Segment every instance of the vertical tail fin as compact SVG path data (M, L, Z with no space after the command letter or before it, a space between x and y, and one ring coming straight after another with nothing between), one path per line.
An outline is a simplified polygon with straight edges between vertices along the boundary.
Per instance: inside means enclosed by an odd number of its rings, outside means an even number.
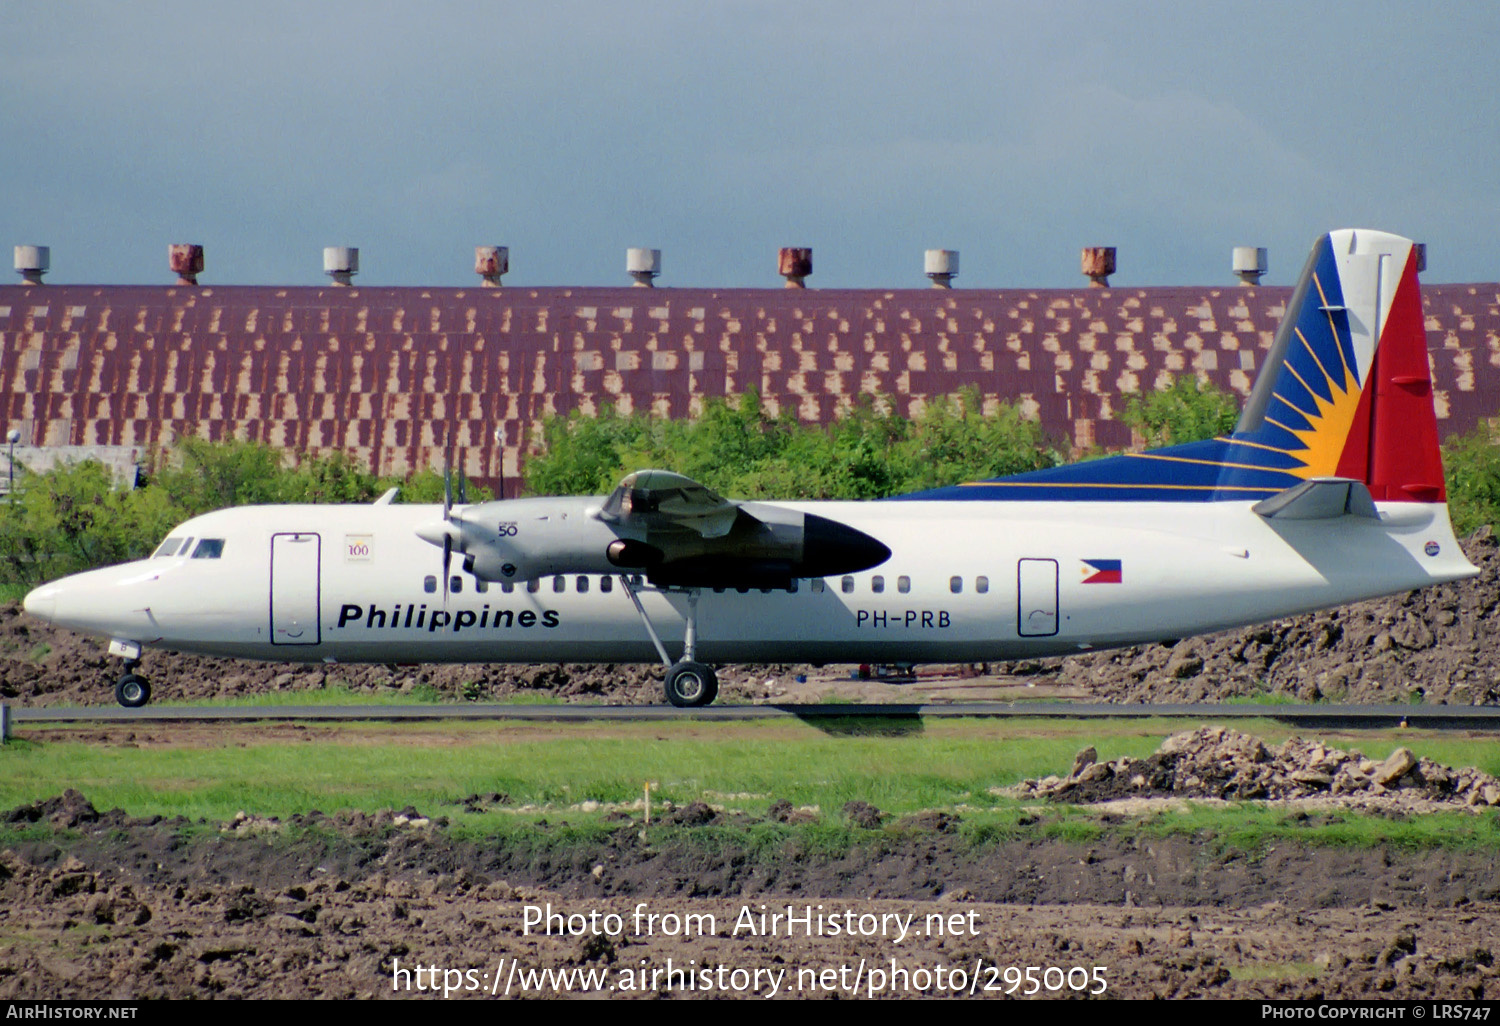
M1365 482L1376 501L1443 502L1445 495L1414 246L1410 240L1386 233L1364 230L1339 230L1318 239L1304 269L1266 363L1230 442L1238 457L1252 463L1271 462L1299 478L1342 477Z
M1235 431L1226 437L919 493L903 498L1203 502L1266 500L1315 479L1340 478L1364 483L1375 501L1442 503L1446 500L1413 242L1379 231L1345 229L1322 236L1315 244Z

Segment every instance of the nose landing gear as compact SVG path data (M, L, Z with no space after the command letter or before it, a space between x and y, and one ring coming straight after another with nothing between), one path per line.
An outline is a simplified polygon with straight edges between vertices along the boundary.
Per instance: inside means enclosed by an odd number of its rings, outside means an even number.
M129 708L143 707L150 700L151 688L148 680L134 672L139 663L132 661L125 664L125 672L117 679L114 690L117 702L122 706Z
M109 655L120 657L124 660L122 674L115 683L115 698L120 705L129 708L135 708L143 706L149 701L151 693L150 683L146 679L135 672L140 665L141 647L139 643L114 637L110 642L108 650Z

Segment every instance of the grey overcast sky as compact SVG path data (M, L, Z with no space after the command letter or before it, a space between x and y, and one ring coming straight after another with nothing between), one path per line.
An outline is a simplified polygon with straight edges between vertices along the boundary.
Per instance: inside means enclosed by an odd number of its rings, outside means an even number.
M1117 245L1120 285L1228 283L1232 245L1269 246L1272 283L1290 283L1317 233L1348 225L1395 231L1429 243L1429 281L1500 280L1500 3L1476 2L886 2L363 2L2 2L0 13L0 253L19 243L51 245L52 283L168 283L167 243L204 243L207 284L320 284L322 246L359 245L364 285L469 285L475 244L509 245L513 285L623 285L626 246L663 249L662 286L774 287L777 246L814 247L813 287L919 287L924 248L961 250L960 287L1077 286L1080 246Z

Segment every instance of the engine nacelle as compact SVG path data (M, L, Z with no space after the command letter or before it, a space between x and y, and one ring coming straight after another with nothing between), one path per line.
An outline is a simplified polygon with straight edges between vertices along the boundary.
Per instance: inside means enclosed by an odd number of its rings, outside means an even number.
M864 533L826 518L762 503L747 503L732 509L733 521L727 530L706 536L694 527L654 518L649 524L618 518L612 521L599 517L599 499L543 498L492 502L460 511L452 522L465 570L483 581L521 583L552 575L642 572L658 586L709 587L785 587L794 579L856 572L886 561L889 548Z
M464 514L462 549L465 569L481 580L500 582L523 582L558 574L606 574L618 571L605 554L609 545L619 539L615 531L590 515L598 499L538 498L488 503Z
M846 525L821 517L762 503L742 504L732 528L720 538L685 538L680 545L665 546L666 558L646 571L654 584L693 587L785 587L795 579L818 577L857 572L883 563L890 555L890 550L876 539Z

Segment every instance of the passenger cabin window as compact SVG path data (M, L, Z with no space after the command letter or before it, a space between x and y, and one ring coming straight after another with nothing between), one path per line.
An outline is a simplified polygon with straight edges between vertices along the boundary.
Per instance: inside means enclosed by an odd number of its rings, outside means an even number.
M810 590L814 593L823 593L825 590L825 581L820 578L818 579L812 579L810 582Z
M513 593L515 587L513 582L505 581L507 582L501 582L501 589L503 593L508 594Z
M987 593L989 589L989 582L987 576L977 576L975 583L975 592L982 594Z
M958 576L954 576L950 578L950 591L955 594L961 593L963 589L963 584L962 577Z
M552 590L556 593L560 593L565 591L566 581L564 576L560 575L556 575L553 579L552 586Z
M855 583L852 576L844 576L841 581L841 588L842 592L847 594L855 592Z
M897 588L899 593L909 593L911 588L911 582L909 576L903 575L898 577L897 582Z
M577 579L576 584L576 591L581 594L589 592L589 581L588 577L580 575Z
M607 575L602 577L601 578L599 588L600 592L607 593L612 592L612 588L613 578Z
M462 592L462 577L455 575L450 577L450 593L457 594Z
M475 578L475 590L479 593L487 593L489 586L489 582Z
M540 579L533 579L528 581L526 586L529 593L537 593L540 589Z
M792 579L787 586L786 591L793 594L798 592L799 585L797 579Z
M424 577L424 591L427 593L435 593L437 589L437 578L433 575L428 575Z
M170 538L163 541L153 555L153 558L164 557L170 557L177 551L182 540L177 538Z
M876 575L872 577L871 583L872 593L883 593L885 584L884 579L882 575Z

